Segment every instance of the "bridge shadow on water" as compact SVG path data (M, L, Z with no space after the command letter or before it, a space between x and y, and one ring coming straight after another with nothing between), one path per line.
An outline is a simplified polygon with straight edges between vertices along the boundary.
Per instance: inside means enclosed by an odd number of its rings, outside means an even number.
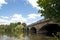
M60 32L60 26L57 24L46 24L48 25L44 25L38 32L38 34L43 34L44 35L53 37L54 36L58 33L56 32ZM36 34L37 32L36 28L34 27L32 27L29 32L32 34Z
M60 32L60 26L57 24L46 24L48 25L44 25L39 31L39 32L48 36L53 36L57 35L57 32Z

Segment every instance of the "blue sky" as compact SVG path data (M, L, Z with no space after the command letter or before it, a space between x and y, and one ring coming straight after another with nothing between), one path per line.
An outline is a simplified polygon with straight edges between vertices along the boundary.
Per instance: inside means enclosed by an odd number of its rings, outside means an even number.
M39 5L35 2L38 0L0 0L0 24L6 24L18 22L22 22L21 23L25 22L26 24L30 24L35 22L44 18L45 17L41 17L41 14L38 13L39 8L41 10L43 9L41 8L40 8L36 5Z

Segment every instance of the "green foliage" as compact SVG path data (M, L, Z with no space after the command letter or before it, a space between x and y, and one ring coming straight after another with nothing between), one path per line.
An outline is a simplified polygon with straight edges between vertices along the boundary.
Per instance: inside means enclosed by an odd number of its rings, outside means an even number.
M18 22L17 25L20 25L21 23L22 22Z
M42 15L43 16L47 19L51 19L55 22L60 23L60 0L38 0L37 2L39 7L41 7L45 10L39 10L39 11Z
M21 31L24 27L21 23L19 26L18 24L15 28L15 30Z
M22 23L22 24L25 28L26 24L26 23Z
M0 25L0 34L3 34L1 35L5 34L11 36L13 35L16 36L19 34L20 34L20 33L22 30L26 25L25 25L20 22L16 23L10 23L10 25Z

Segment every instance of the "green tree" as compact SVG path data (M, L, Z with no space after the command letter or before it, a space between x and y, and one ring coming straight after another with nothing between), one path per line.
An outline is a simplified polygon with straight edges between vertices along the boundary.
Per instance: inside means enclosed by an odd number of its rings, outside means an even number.
M39 11L42 15L43 17L44 15L45 19L51 19L55 22L60 23L60 0L38 0L37 2L39 7L43 8L45 10L39 10Z
M19 26L18 24L15 28L16 31L21 31L24 27L21 23Z
M17 25L20 25L21 23L22 22L18 22Z
M14 33L15 35L19 35L20 33L21 31L22 33L22 29L25 27L21 24L19 25L17 25L14 30L15 30Z
M4 34L3 35L5 34L11 36L18 36L23 30L23 29L26 25L26 23L23 23L19 22L17 23L10 23L10 25L0 25L0 34Z
M25 28L26 24L26 23L22 23L22 24Z

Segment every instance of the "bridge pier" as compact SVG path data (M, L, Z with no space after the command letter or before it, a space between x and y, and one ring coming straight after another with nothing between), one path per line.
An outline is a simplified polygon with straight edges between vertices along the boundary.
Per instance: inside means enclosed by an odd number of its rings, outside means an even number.
M36 33L38 34L39 32L40 31L36 29Z

